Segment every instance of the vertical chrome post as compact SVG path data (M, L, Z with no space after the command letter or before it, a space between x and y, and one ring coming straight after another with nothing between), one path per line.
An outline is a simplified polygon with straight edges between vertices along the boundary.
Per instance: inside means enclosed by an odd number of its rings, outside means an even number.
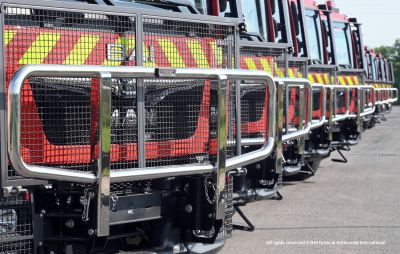
M362 95L362 88L358 87L356 90L356 94L357 96L356 101L357 115L356 113L357 130L359 134L359 139L361 139L362 127L362 120L361 115L362 105L361 107L362 101L361 103Z
M334 97L335 90L333 87L329 87L329 93L328 98L329 96L329 110L328 127L328 139L330 143L333 139L333 135L332 130L333 126L334 108L334 103L335 95Z
M98 165L98 170L97 174L98 180L97 209L97 226L96 235L100 237L109 235L109 222L110 200L110 159L111 137L111 73L102 72L100 75L100 86L99 115L99 140L98 144L99 154L97 165Z
M304 124L306 108L307 107L305 101L306 103L305 96L306 88L303 86L301 86L297 89L299 89L299 125L298 129L301 130L305 129L304 128ZM305 139L306 138L302 137L299 139L298 146L298 153L302 159L305 152Z
M276 111L275 115L276 119L275 141L276 153L275 163L276 171L277 174L282 174L283 172L283 159L282 161L283 152L282 150L283 146L282 135L283 135L282 131L283 127L283 96L285 89L284 84L282 83L276 82Z
M236 145L237 155L241 155L241 93L240 95L241 90L241 86L240 81L235 81L235 85L236 89L235 94L236 108Z
M290 105L289 95L290 95L289 91L289 87L287 83L284 83L285 100L284 103L285 121L285 134L288 134L289 132L289 109Z
M226 75L219 75L217 91L218 105L217 104L218 119L217 126L218 152L217 150L216 175L217 180L216 185L217 185L216 196L216 219L223 219L225 211L224 207L225 201L223 198L223 193L225 189L226 173L225 175L226 167L226 155L227 133L227 112L226 108L227 96L225 95L229 94L229 82Z

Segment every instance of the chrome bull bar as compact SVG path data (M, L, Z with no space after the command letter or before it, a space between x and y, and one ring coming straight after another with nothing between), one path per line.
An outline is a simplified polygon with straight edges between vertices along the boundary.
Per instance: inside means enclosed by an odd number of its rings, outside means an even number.
M321 84L312 84L313 91L318 91L320 92L322 97L322 101L320 104L321 111L321 115L320 119L316 120L313 119L312 122L311 129L313 129L318 128L324 125L326 120L326 113L327 109L326 105L327 99L327 95L325 86Z
M361 97L361 101L359 109L360 115L362 117L373 114L375 111L375 106L374 108L376 98L375 97L375 88L371 85L365 85L361 86L358 86L360 90ZM371 102L367 102L367 100L365 100L369 97L373 97ZM372 96L371 95L372 92Z
M289 115L287 112L286 115L284 133L282 136L282 142L286 142L306 136L310 133L312 124L312 107L313 89L311 83L306 79L292 79L285 78L281 79L275 79L277 86L284 86L286 93L286 101L283 102L287 110L289 106L289 98L288 94L289 88L294 87L300 88L299 103L299 128L293 131L289 127ZM304 95L308 96L306 99ZM307 110L307 113L304 111Z
M344 120L348 118L350 114L349 108L350 102L350 89L348 86L336 85L327 85L326 88L330 90L330 94L332 94L331 98L332 98L333 102L330 108L329 113L329 114L332 118L332 122L336 122ZM337 112L338 104L337 106L338 100L337 92L339 91L343 91L344 89L345 103L345 113L341 114L338 114Z
M267 158L272 151L275 143L275 117L276 89L272 77L264 72L258 71L219 69L165 69L141 67L112 67L90 66L40 65L25 65L15 73L10 83L8 93L8 153L10 162L16 171L22 176L31 178L92 184L97 183L98 187L97 227L96 234L100 236L109 236L109 213L110 183L144 180L168 177L212 173L216 173L216 201L216 210L217 218L223 218L223 206L222 193L225 187L225 172ZM132 78L143 79L147 78L190 79L210 79L218 81L217 95L218 99L217 110L218 117L217 124L217 160L215 164L169 166L157 167L110 170L111 122L111 78ZM30 165L24 162L21 155L21 90L26 79L34 77L50 77L99 78L100 93L99 108L99 139L98 143L99 149L97 161L97 172L79 172L57 167L51 167L36 165ZM265 83L269 90L269 100L268 135L261 149L226 160L227 133L226 128L226 108L228 80L252 80ZM142 141L138 140L139 146L144 140L142 136Z

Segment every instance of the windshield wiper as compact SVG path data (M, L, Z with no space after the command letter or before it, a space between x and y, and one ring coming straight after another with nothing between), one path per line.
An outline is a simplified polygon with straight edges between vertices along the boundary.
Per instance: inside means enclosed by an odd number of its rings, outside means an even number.
M134 2L141 3L143 3L155 5L159 4L160 5L165 5L175 7L186 7L191 13L196 14L200 14L199 10L193 5L193 3L188 0L134 0Z

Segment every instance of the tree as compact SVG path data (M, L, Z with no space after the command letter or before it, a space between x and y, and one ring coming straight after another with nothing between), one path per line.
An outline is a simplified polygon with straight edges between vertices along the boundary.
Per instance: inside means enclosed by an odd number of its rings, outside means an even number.
M393 63L394 71L395 87L397 87L400 91L400 39L397 39L394 44L393 46L383 46L375 48L375 52L380 53L387 59L388 59ZM400 103L399 101L398 104Z

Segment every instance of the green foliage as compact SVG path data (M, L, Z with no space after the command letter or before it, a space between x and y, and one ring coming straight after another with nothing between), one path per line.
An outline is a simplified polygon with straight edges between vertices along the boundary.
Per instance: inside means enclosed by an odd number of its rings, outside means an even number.
M397 39L394 44L393 46L383 46L376 48L375 47L375 52L378 53L382 53L383 56L388 59L392 62L394 67L394 71L395 87L397 87L400 91L400 39Z

